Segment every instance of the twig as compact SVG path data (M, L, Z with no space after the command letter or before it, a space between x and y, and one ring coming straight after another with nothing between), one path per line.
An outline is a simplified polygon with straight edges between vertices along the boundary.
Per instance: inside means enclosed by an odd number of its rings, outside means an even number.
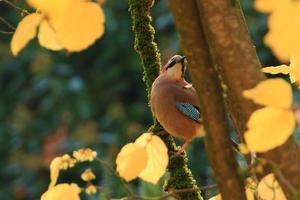
M213 184L211 185L203 186L199 188L191 188L179 189L173 190L168 193L164 194L160 196L152 197L145 197L137 195L127 196L129 197L123 197L119 199L111 199L114 200L162 200L174 195L177 194L185 193L190 192L196 192L200 190L208 190L213 189L218 187L217 184Z
M258 178L256 176L255 171L251 170L254 169L258 164L263 163L267 164L271 167L272 171L275 175L279 183L280 181L290 192L293 196L293 198L298 199L300 194L300 191L295 188L291 183L284 175L279 168L279 166L274 162L273 161L262 158L255 158L248 167L247 170L247 172L251 174L252 179L258 182ZM270 188L273 188L271 185Z
M1 21L10 28L10 29L15 30L15 27L8 22L7 20L0 16L0 21Z
M21 14L24 13L27 15L30 14L27 10L17 6L11 2L7 0L0 0L1 3L1 1L4 2L13 8L21 12Z
M102 193L105 197L107 199L111 199L110 196L107 191L105 191L104 187L98 186L96 186L96 187L98 191L98 192Z
M14 33L15 32L8 31L4 31L0 30L0 34L10 35Z
M162 196L150 197L146 197L138 195L133 194L129 188L128 189L126 184L118 175L113 168L114 167L109 166L111 165L105 161L98 158L96 158L96 160L106 167L118 177L122 182L129 192L128 191L129 196L124 197L120 198L113 198L110 200L162 200L174 195L177 194L192 192L196 192L202 190L204 191L213 189L218 187L218 185L217 184L213 184L205 186L193 188L175 189L171 190L166 193L161 195ZM104 188L100 186L96 186L97 190L101 192L101 191L105 193L106 197L107 196L109 195L104 191ZM87 186L88 185L92 184L92 182L87 182Z
M267 161L270 165L271 166L274 173L281 183L282 183L290 190L294 197L296 197L300 194L298 190L291 184L289 180L285 178L285 177L281 171L278 166L275 162L269 160L269 162L267 159Z
M218 185L216 184L212 184L210 185L204 186L200 186L200 190L204 191L214 189L218 187Z

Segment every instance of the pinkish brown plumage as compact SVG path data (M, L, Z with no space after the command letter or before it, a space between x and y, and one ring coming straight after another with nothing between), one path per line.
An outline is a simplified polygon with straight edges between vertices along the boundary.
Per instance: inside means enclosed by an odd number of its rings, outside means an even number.
M150 103L151 105L151 109L154 115L168 133L175 137L184 139L186 142L179 151L179 155L196 136L200 136L204 134L203 127L201 123L200 114L198 109L199 105L199 102L197 94L194 88L189 83L184 80L185 65L183 56L175 55L169 61L154 82L152 86Z

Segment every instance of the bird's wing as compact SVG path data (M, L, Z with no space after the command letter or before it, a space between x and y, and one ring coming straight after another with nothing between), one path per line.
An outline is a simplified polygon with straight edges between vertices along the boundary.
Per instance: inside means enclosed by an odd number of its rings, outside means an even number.
M198 108L195 106L191 104L183 102L176 102L176 108L183 114L193 120L199 123L201 123L201 115Z

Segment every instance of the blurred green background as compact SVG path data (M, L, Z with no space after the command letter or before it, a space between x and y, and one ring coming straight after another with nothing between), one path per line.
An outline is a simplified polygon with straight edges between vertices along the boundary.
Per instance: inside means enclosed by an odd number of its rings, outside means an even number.
M133 49L133 34L131 30L131 20L128 11L127 1L108 0L103 6L106 17L106 28L104 37L99 40L90 48L80 53L69 54L65 52L54 52L44 49L34 40L15 59L11 54L9 47L11 35L0 34L0 199L25 200L32 200L39 199L41 194L46 190L49 182L49 164L53 157L67 153L82 147L90 147L97 151L100 158L107 161L113 166L116 155L121 147L146 131L151 124L151 114L147 102L145 88L142 79L142 67L138 56ZM162 53L162 61L166 62L173 54L181 53L178 38L170 11L166 0L157 0L152 12L156 34L156 41ZM82 164L71 170L61 173L60 182L68 182L72 181L84 184L80 180L80 174L85 166L92 166L97 175L95 183L104 187L107 195L116 198L126 195L124 188L116 177L104 167L97 162ZM263 44L261 39L267 30L266 23L266 16L253 10L252 1L243 0L242 3L251 35L263 65L275 65L279 63ZM203 140L197 139L189 148L189 165L199 185L203 186L213 183L212 174L204 148ZM130 184L137 194L148 196L159 195L162 191L163 179L157 186L137 180ZM0 0L0 16L16 26L21 17L19 12ZM23 1L14 0L14 4L30 10ZM101 193L89 199L106 199L105 195ZM10 31L9 27L0 22L0 30ZM214 192L204 192L205 197L210 196Z

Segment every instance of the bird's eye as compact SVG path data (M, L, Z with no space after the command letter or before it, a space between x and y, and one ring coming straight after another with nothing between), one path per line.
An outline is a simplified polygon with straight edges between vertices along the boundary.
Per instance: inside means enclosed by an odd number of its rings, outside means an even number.
M170 68L176 64L177 63L173 60L170 61L172 62L169 62L165 68L167 69Z

